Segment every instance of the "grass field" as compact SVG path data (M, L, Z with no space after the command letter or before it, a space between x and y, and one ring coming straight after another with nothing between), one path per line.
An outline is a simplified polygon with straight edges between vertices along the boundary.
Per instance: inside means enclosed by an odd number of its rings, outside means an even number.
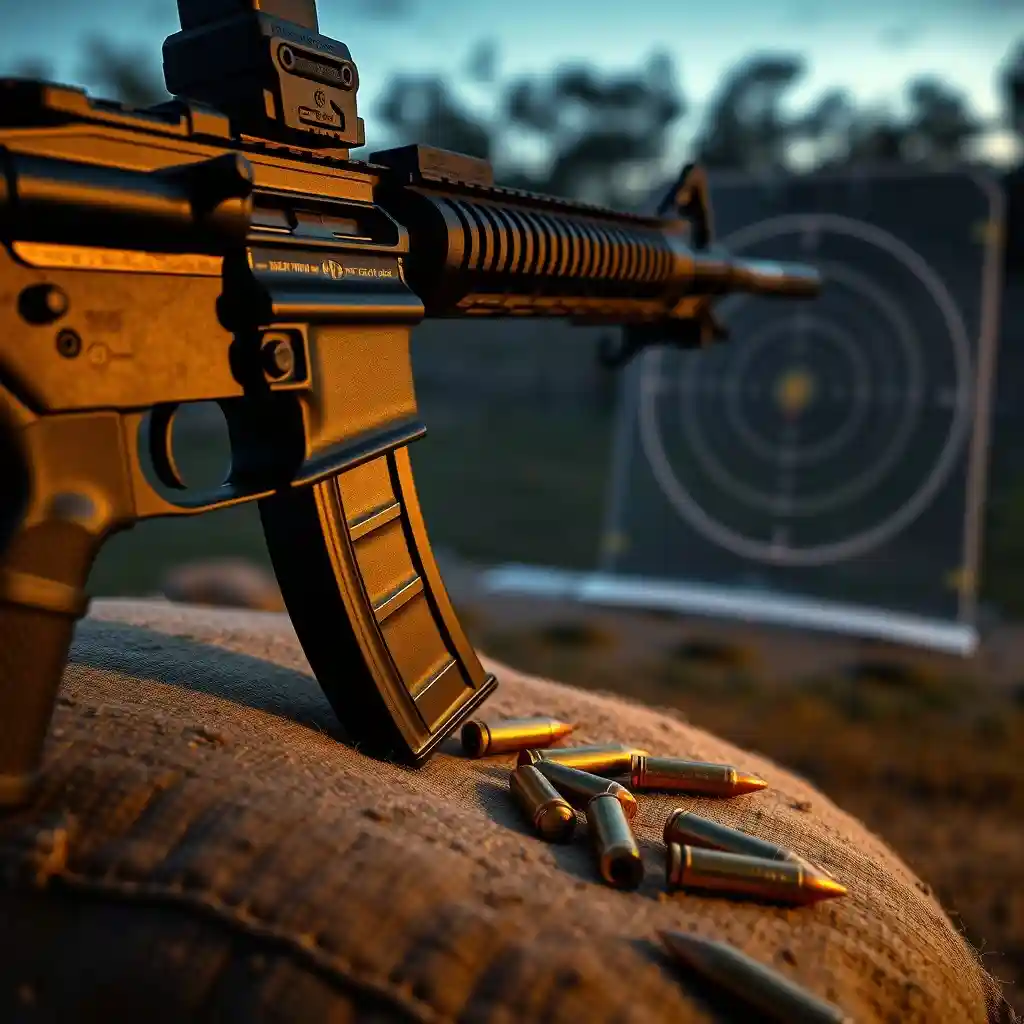
M429 434L410 448L423 510L434 546L481 564L511 561L579 569L595 567L605 501L613 423L612 414L583 406L563 411L554 406L474 403L455 408L449 403L425 401L422 410ZM101 553L90 581L90 591L99 596L156 593L167 570L186 561L235 556L269 567L256 507L246 506L198 516L150 521L110 540ZM1024 617L1024 458L1019 451L997 452L993 465L982 582L982 599L1009 617ZM183 458L198 475L208 478L223 462L219 451L200 435L183 441Z
M596 560L612 424L609 416L581 411L569 416L556 410L477 407L455 416L440 409L423 409L429 433L410 448L424 514L434 546L458 551L461 556L483 562L512 560L590 569ZM98 596L156 593L166 570L185 561L235 556L269 566L255 506L246 506L198 516L149 521L111 539L101 553L91 578L90 590ZM220 461L217 449L200 436L182 444L186 459L197 474L206 475Z

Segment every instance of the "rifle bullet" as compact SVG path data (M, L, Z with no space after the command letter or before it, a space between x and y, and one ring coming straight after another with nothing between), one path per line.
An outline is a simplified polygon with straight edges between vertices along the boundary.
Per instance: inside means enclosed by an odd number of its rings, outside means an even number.
M664 944L675 960L761 1013L769 1020L785 1024L852 1024L852 1019L837 1007L819 998L773 969L755 960L728 944L690 934L663 930L659 934Z
M576 815L573 809L544 776L530 765L520 767L511 773L509 783L511 793L538 833L547 841L561 843L568 842L572 839L576 825Z
M573 731L574 726L556 719L545 717L513 719L497 722L486 722L482 720L471 720L464 725L461 732L461 740L464 753L471 758L478 758L490 755L519 751L529 748L544 747L561 739Z
M663 836L666 846L671 844L686 845L772 860L794 860L796 855L784 848L741 831L681 809L674 809L665 824Z
M586 817L602 877L610 886L622 889L636 889L644 877L644 866L640 852L621 803L612 793L605 793L594 797L587 804Z
M538 760L552 761L599 775L621 775L630 772L633 756L648 753L634 747L623 745L602 745L598 746L583 746L572 748L551 748L543 750L523 750L519 756L518 764L534 763Z
M551 783L555 788L574 808L585 809L593 798L600 795L612 795L621 803L626 818L632 820L638 811L635 798L625 787L614 781L555 762L539 760L532 766Z
M630 788L641 790L660 790L726 797L733 797L767 788L767 782L757 775L741 772L729 765L715 764L677 759L634 755L630 768Z
M720 892L727 895L743 895L767 901L800 905L806 905L846 894L846 888L805 861L780 861L704 849L673 843L667 847L666 866L666 884L668 889Z

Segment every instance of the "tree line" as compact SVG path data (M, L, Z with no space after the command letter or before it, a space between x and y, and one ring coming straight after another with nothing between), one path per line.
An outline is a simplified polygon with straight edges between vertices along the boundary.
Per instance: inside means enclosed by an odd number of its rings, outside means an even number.
M656 51L634 68L612 72L584 63L565 64L544 75L504 76L499 73L499 52L493 41L477 44L462 68L453 73L392 74L374 110L362 110L373 142L383 145L422 142L492 160L500 183L615 205L630 205L671 174L693 106L679 85L673 56ZM799 172L894 162L933 168L972 161L974 144L988 129L962 92L934 75L908 81L898 109L861 106L844 90L829 90L799 111L788 101L808 71L805 58L798 54L753 54L727 72L689 133L692 142L682 151L715 170ZM159 72L146 56L95 38L88 47L79 77L97 92L129 104L144 106L167 99ZM1000 124L1024 139L1024 39L1010 53L1000 73L1003 106ZM44 73L45 66L23 66L22 73Z
M422 141L490 158L505 183L613 203L626 201L644 186L662 179L690 105L677 84L674 62L667 53L655 53L639 68L609 75L590 65L563 66L549 75L496 80L486 43L467 74L488 84L493 97L489 115L481 115L460 98L459 84L439 75L399 75L392 77L378 113L397 138ZM805 109L794 112L787 101L807 72L806 60L800 55L754 54L728 72L712 97L693 136L690 152L710 169L754 172L805 171L896 162L934 168L970 162L974 142L992 127L983 122L960 91L933 76L922 76L907 83L902 111L859 106L844 90L829 90ZM1024 137L1024 42L1020 43L1002 71L1003 125ZM531 139L541 158L531 164L516 155L513 139Z

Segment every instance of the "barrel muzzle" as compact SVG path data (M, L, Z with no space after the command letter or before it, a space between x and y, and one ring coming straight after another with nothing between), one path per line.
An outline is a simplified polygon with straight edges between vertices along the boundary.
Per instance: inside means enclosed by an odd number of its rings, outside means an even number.
M732 291L759 295L798 298L812 298L820 294L822 287L822 276L814 267L803 264L752 259L736 259L731 262Z

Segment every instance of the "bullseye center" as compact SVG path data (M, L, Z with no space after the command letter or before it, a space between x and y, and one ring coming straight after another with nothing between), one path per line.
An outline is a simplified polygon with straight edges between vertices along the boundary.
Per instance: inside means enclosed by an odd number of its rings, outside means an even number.
M782 414L789 419L794 419L800 416L813 401L816 390L816 381L812 373L803 367L793 367L781 374L777 380L774 391L775 400Z

